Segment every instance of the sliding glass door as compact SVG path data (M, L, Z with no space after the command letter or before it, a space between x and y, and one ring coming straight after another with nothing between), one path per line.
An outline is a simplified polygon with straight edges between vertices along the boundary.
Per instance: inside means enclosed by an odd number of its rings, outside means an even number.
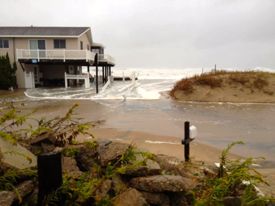
M40 59L42 56L42 58L46 56L45 51L42 51L46 49L45 42L45 40L30 40L30 44L31 54L32 57L37 57L38 59L38 54ZM38 49L39 51L38 53L37 51ZM36 51L34 51L35 49Z

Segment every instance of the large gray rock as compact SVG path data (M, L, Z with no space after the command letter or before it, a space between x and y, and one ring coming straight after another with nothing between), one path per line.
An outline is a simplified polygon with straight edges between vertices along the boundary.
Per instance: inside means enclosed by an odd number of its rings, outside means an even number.
M179 174L179 167L183 162L177 158L175 157L170 156L161 154L157 155L156 154L155 161L157 161L160 166L162 170L167 171L174 174Z
M166 194L162 193L158 193L144 192L145 191L141 192L143 196L148 203L152 205L165 206L170 206L170 203L169 198Z
M62 167L63 173L67 173L70 176L76 178L80 177L80 176L84 173L80 171L77 165L77 163L75 159L71 157L63 157Z
M131 167L126 170L125 175L138 177L142 176L157 175L161 173L161 169L159 165L156 161L149 159L143 159L145 158L141 155L137 155L136 158L136 162L144 162L144 164Z
M191 189L193 189L194 186L192 180L185 178L181 176L167 175L155 175L157 176L139 177L134 178L130 181L130 185L135 188L139 190L150 192L178 192L187 191Z
M155 160L157 161L161 168L165 173L174 174L172 175L177 175L186 176L186 170L182 167L184 166L182 161L175 157L159 154L158 156L157 154Z
M98 156L97 149L95 148L90 147L86 145L80 145L76 148L78 151L75 158L78 166L81 171L90 171L93 166L98 162Z
M14 203L19 202L19 198L22 199L31 193L34 189L34 185L33 181L29 180L22 183L18 186L16 188L17 193L12 191L1 191L0 194L0 205L3 206L9 206L13 204Z
M108 163L114 161L118 159L129 149L130 145L128 144L121 143L117 142L113 142L107 145L99 146L98 150L100 159L100 162L102 166L107 166Z
M163 174L175 175L179 175L193 180L197 182L198 185L198 183L200 178L205 176L204 175L203 171L201 168L201 162L192 162L192 164L184 162L175 157L164 155L163 155L159 154L161 155L156 155L155 160L157 161L161 168L163 172Z
M149 206L149 205L144 198L141 193L136 190L136 189L131 188L127 190L119 195L115 197L113 204L115 206Z
M0 139L0 148L2 152L3 156L3 157L2 161L8 164L13 167L20 169L30 168L31 167L35 167L36 165L36 156L28 150L27 145L25 143L23 147L21 144L10 144L12 143L1 138ZM25 154L23 155L14 155L16 154Z

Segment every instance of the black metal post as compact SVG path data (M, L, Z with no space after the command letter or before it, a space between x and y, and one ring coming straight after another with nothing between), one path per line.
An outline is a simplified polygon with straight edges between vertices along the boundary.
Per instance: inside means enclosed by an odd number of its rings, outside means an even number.
M184 124L184 143L183 141L184 145L184 153L185 161L187 162L189 161L190 149L190 122L188 121L187 120Z
M105 82L105 73L104 66L102 66L102 79L103 85Z
M96 52L95 58L96 72L95 80L96 86L96 93L98 93L98 89L99 91L98 86L98 55Z
M108 68L109 67L105 66L105 71L106 83L108 80L108 75L109 77L108 72Z
M107 73L106 66L104 66L104 81L106 84L107 80Z
M38 206L42 206L46 205L45 202L47 195L51 192L59 188L62 184L62 167L61 162L62 156L60 152L56 153L51 153L40 155L39 155L37 159L38 175L38 190L39 188L38 197Z

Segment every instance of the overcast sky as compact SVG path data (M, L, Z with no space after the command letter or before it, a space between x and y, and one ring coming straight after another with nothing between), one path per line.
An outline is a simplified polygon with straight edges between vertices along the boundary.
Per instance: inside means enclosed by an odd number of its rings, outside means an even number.
M216 64L220 67L264 67L275 68L275 0L1 0L0 25L5 26L91 26L94 41L102 43L106 46L106 52L115 57L118 67L126 68L131 67L164 68L209 67Z

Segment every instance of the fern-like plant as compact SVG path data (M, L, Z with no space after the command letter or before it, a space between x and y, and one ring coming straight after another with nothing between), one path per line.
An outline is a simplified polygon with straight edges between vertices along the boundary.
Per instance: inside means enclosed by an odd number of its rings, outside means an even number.
M220 165L218 173L216 177L207 177L202 180L202 184L200 188L195 191L197 200L196 203L197 206L211 206L217 206L224 205L224 201L226 197L234 197L238 198L242 205L247 205L256 206L267 205L271 198L260 196L256 190L255 186L259 184L268 184L264 180L262 175L251 166L255 163L255 159L251 158L232 160L228 159L228 155L233 146L240 144L243 144L243 142L233 142L226 148L222 151L220 158Z

